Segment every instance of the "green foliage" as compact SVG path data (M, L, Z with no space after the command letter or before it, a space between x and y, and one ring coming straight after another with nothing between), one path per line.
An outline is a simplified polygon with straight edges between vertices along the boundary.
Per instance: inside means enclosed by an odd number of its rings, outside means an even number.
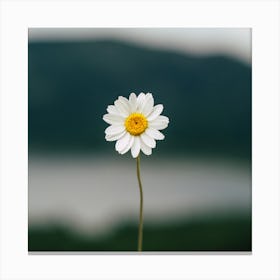
M173 224L164 224L160 225L144 224L144 228L143 251L251 251L251 218L242 216L232 216L228 217L221 217L198 219L191 221L184 221ZM55 226L43 228L29 227L29 241L28 245L29 251L136 251L137 247L137 225L128 223L120 226L115 231L99 237L92 238L81 235L60 226Z

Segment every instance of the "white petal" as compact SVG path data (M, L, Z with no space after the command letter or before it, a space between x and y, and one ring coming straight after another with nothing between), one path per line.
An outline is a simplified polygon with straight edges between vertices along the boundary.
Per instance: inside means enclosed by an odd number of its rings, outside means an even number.
M152 111L148 117L147 116L148 121L151 121L155 119L161 114L163 110L163 105L161 104L159 104L155 106L154 107Z
M115 106L119 112L122 116L127 117L129 114L129 112L126 106L118 99L119 100L117 100L114 102Z
M140 144L142 152L146 155L151 155L152 153L152 148L148 147L143 141L140 137Z
M150 127L146 129L145 132L148 135L153 138L157 140L163 140L165 137L162 133L155 129L151 127Z
M114 105L109 105L107 108L107 112L110 114L116 115L120 115L119 111L117 109Z
M129 114L131 110L130 111L130 107L128 99L122 96L119 96L118 100L121 102L128 112Z
M134 142L131 148L131 153L133 158L135 158L139 155L140 151L140 143L139 136L135 136L134 138Z
M143 132L140 136L143 141L148 147L155 148L156 144L155 140L144 132L144 134Z
M150 127L160 130L164 129L168 126L169 120L169 118L165 116L158 116L155 120L151 121L149 121L149 127Z
M159 116L153 121L160 121L164 122L169 123L169 118L165 116L161 116L163 115Z
M111 124L120 125L124 123L124 117L120 116L121 115L106 114L103 116L103 120L109 124Z
M107 141L115 141L121 138L126 132L127 131L123 131L123 132L113 135L106 135L105 138Z
M147 116L152 112L154 104L154 99L151 93L148 93L146 96L146 100L144 105L143 106L142 112L144 116Z
M127 145L123 150L119 151L120 154L124 154L130 150L134 142L134 139L135 137L129 134L130 138L128 143Z
M116 142L115 147L116 151L120 152L122 150L127 146L130 140L130 134L127 132Z
M107 127L105 131L106 134L111 135L115 135L120 133L124 131L125 129L124 125L112 125L108 127Z
M160 121L154 121L150 123L149 122L149 127L159 130L162 130L168 127L168 123Z
M129 101L131 112L132 113L136 111L137 107L137 98L135 94L136 93L131 93L129 97Z
M144 93L140 93L137 98L137 111L141 112L142 108L146 98L146 95Z

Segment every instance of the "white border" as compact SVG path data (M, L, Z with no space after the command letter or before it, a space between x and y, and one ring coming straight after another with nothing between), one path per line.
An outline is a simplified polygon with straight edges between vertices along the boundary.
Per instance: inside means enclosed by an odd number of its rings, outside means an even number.
M1 150L1 237L0 241L1 255L0 263L1 279L159 279L280 279L279 264L279 220L279 126L279 33L279 2L266 0L220 1L98 1L7 1L1 1L1 34ZM63 255L28 255L27 250L27 31L28 27L114 27L253 27L253 255L186 255L170 256L135 255L131 256Z

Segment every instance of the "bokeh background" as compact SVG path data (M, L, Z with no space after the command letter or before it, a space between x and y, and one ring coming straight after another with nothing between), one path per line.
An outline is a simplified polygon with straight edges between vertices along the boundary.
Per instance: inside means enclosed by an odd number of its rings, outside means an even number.
M128 96L130 92L152 92L156 103L164 104L164 114L170 118L169 127L164 131L165 141L158 141L151 157L142 156L141 167L144 195L144 251L251 251L251 29L222 28L216 29L163 28L159 29L127 28L51 29L33 28L29 31L28 64L28 101L29 185L28 197L29 251L135 251L137 247L137 234L139 207L139 193L136 176L136 161L128 154L121 156L114 150L114 143L104 141L104 130L108 125L101 119L107 108L119 95Z

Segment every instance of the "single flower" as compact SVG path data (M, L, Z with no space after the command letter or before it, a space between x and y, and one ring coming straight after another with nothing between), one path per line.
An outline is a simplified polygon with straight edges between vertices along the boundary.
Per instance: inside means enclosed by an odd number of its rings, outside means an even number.
M169 121L168 117L160 115L163 110L163 105L161 104L154 106L154 99L151 93L146 93L148 94L141 93L137 96L133 93L131 93L128 99L119 95L118 99L114 103L114 105L108 105L107 110L108 114L103 115L103 120L111 125L105 130L105 139L108 141L116 141L115 148L120 154L124 154L131 150L132 157L137 158L141 150L146 155L152 155L152 149L156 147L156 140L164 140L164 135L159 130L165 129L168 125Z

